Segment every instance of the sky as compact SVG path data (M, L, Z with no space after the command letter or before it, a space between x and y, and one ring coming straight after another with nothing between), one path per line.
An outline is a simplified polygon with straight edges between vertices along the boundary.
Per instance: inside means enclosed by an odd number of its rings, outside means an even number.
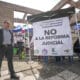
M31 8L43 11L48 11L54 7L60 0L0 0L3 1L11 3L20 5Z
M49 11L57 4L62 0L0 0L3 1L10 3L15 4L22 6L31 8L39 10L44 12ZM14 11L14 18L18 18L22 19L24 15L24 13ZM71 7L69 6L71 5L67 4L63 7L62 6L62 10L64 8ZM77 1L79 0L72 0L76 2ZM76 9L77 12L80 12L78 11L80 10ZM17 25L17 23L14 24Z
M15 4L22 6L31 8L39 10L45 12L50 10L59 2L61 1L59 0L0 0L3 1L10 3ZM22 19L24 14L25 13L20 13L15 11L14 14L14 18L18 18ZM21 23L14 23L14 26L16 26L20 24L20 25L24 25Z
M61 1L62 0L0 0L3 1L15 4L20 5L22 6L31 8L43 11L45 11L43 12L51 10L55 5ZM72 1L77 2L79 0L74 0ZM68 4L68 6L69 6L69 5Z

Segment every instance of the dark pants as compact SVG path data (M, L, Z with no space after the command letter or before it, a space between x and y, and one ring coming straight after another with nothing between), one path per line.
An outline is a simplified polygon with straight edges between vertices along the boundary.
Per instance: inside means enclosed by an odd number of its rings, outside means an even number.
M10 44L9 46L1 46L0 49L0 68L1 70L2 61L5 55L5 57L6 57L8 62L8 66L11 76L13 76L15 72L14 73L13 64L13 48Z
M61 61L61 57L59 56L55 56L56 62L60 62Z
M23 46L19 46L18 49L17 54L20 55L21 54L23 50Z
M61 62L62 64L65 59L65 56L57 56L55 57L56 61L57 62Z

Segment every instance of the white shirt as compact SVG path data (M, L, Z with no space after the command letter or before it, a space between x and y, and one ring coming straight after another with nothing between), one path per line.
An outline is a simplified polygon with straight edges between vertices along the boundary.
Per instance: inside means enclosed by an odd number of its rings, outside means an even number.
M9 30L5 30L4 28L3 33L3 44L6 45L4 44L9 44L10 46L11 42L11 34Z

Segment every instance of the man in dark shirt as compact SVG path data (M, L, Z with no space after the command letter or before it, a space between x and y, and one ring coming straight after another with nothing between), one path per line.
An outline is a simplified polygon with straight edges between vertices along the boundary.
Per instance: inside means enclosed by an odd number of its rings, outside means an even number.
M10 28L10 22L6 20L5 22L4 20L4 24L2 29L0 29L0 71L1 69L2 61L5 55L6 59L7 57L9 72L10 70L11 79L12 79L16 80L14 79L19 80L19 77L16 76L14 71L13 64L13 35L9 28ZM0 73L0 75L1 75L1 74Z

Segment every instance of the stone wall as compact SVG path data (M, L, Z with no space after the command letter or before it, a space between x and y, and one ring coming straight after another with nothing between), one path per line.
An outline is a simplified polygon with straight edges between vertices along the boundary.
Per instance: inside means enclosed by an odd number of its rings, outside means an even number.
M4 5L5 6L0 6L0 26L4 26L3 25L4 20L9 20L11 23L11 27L13 27L13 13L12 9L4 7L6 6Z

